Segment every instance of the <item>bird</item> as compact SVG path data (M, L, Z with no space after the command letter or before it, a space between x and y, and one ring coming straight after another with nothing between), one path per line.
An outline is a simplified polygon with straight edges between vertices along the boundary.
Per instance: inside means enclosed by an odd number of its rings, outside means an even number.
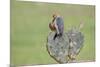
M62 17L58 14L53 14L52 16L53 18L51 23L49 23L49 28L52 29L50 30L55 32L55 36L54 36L53 40L57 39L55 38L59 36L60 38L63 34L64 28L64 22Z

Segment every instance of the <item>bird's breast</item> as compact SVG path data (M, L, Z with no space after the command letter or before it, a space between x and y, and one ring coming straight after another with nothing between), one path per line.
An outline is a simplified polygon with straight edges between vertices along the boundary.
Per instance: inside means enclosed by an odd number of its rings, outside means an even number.
M49 27L51 30L51 31L55 31L56 29L55 24L51 23L50 22Z

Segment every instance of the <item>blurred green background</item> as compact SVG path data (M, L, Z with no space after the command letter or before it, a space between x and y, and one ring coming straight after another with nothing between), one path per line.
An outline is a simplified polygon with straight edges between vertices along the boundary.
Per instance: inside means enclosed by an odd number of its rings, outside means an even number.
M77 61L94 61L95 59L95 6L91 5L84 5L66 4L49 3L31 2L26 2L11 0L11 34L10 32L11 37L10 42L11 40L11 47L10 45L11 53L11 65L25 65L48 64L53 64L58 63L55 60L50 57L46 49L46 40L48 35L50 31L48 24L51 22L52 18L52 14L55 12L59 13L62 17L63 15L65 29L63 30L66 31L73 27L74 26L78 27L80 22L84 22L84 26L82 30L80 31L84 34L85 38L84 46L77 57Z

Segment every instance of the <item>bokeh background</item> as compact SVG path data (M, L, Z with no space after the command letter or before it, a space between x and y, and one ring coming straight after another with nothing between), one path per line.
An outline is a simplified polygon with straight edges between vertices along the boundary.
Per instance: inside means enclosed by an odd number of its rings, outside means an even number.
M48 35L50 31L48 24L51 22L52 18L52 14L55 12L59 13L62 17L63 15L64 23L64 31L66 31L73 27L74 26L78 27L80 22L84 22L84 26L82 30L81 28L81 32L84 34L85 38L84 46L77 57L76 60L80 62L82 61L86 62L87 61L95 61L95 6L93 5L85 5L67 4L62 4L52 3L34 2L25 2L21 1L11 0L11 18L10 28L11 26L10 38L10 42L11 56L10 54L11 61L11 65L29 65L46 64L56 64L57 62L49 56L49 55L46 49L46 40Z

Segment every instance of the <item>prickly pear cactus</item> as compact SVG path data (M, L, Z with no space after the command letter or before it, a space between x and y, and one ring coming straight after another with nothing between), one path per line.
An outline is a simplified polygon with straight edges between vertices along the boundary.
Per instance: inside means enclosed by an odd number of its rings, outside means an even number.
M67 63L68 61L68 54L69 44L69 40L66 34L65 35L64 33L62 37L57 37L54 41L53 38L55 34L55 32L51 32L48 37L47 42L47 49L51 57L53 57L57 62L62 63Z
M71 29L62 35L62 37L57 37L54 41L53 38L55 34L55 32L51 32L48 36L47 41L47 50L52 58L54 58L57 62L62 63L74 62L72 61L75 60L76 57L80 51L83 46L84 38L83 34L77 29L73 28L74 29Z
M78 54L83 46L84 38L83 34L78 30L78 29L74 28L72 29L67 32L67 35L69 39L70 44L69 45L69 55L70 59L75 59Z

